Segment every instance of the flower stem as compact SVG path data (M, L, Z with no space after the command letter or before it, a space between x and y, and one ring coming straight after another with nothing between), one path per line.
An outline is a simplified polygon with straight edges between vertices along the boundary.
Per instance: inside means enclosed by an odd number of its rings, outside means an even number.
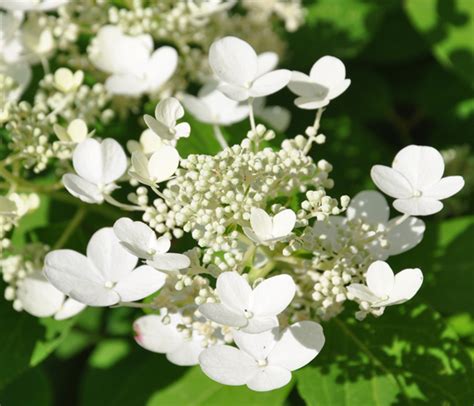
M61 249L67 242L74 232L79 226L85 217L87 210L84 206L80 206L76 212L74 216L65 229L60 237L53 246L53 250Z
M254 114L253 105L253 99L251 96L248 100L249 113L249 117L252 131L255 133L256 133L256 126Z
M155 304L151 303L144 303L126 302L120 302L117 304L109 307L113 308L126 307L133 308L137 308L150 309L157 310L157 306Z
M164 200L166 199L164 195L163 196L163 192L162 194L155 185L150 185L150 186L154 193L158 195L158 196Z
M324 108L318 108L313 126L313 128L315 133L313 136L309 136L306 144L303 150L303 154L307 154L311 148L312 144L315 140L318 134L320 123L321 117L324 110Z
M118 207L124 210L131 211L145 211L146 209L142 207L133 205L129 205L125 204L119 202L111 196L109 195L104 195L104 199L110 204L114 206Z
M214 125L213 128L215 137L222 149L225 149L229 147L229 146L225 139L219 126L218 125Z

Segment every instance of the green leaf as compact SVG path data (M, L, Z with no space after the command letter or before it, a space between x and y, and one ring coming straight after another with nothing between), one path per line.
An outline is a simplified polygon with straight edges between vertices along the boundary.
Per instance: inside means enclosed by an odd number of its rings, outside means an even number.
M404 2L406 11L412 23L430 44L434 55L442 64L452 69L474 87L474 9L472 0L455 0L451 1L437 0L408 0Z
M351 316L346 320L339 317L325 324L326 344L321 353L310 366L297 372L297 385L300 394L309 405L327 406L349 405L360 406L403 404L423 404L429 401L445 405L462 405L471 403L473 394L472 389L473 372L471 360L465 349L461 346L455 333L445 324L440 315L424 305L387 307L384 315L377 319L371 317L360 323Z
M53 405L52 392L52 388L47 376L45 374L40 368L35 368L25 372L12 382L3 390L0 393L0 404L7 406L24 406L28 405L43 406L48 406Z
M146 405L149 406L156 406L178 404L189 406L218 406L223 405L227 406L256 405L273 405L271 406L283 405L293 385L290 384L280 389L268 392L257 392L249 390L247 387L232 387L219 384L211 380L203 373L199 367L193 367L179 380L162 391L153 396Z

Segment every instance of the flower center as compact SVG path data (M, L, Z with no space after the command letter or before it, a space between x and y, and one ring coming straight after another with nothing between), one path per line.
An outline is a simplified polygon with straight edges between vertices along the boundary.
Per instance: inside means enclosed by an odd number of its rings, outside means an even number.
M105 288L110 289L112 289L115 285L115 283L111 281L106 281L104 284Z
M268 361L265 359L259 359L261 360L257 360L257 363L259 367L266 367L268 365Z
M253 313L250 311L246 309L244 309L244 314L247 319L249 319L253 317Z
M420 197L422 196L422 192L419 190L415 190L414 193L414 197Z

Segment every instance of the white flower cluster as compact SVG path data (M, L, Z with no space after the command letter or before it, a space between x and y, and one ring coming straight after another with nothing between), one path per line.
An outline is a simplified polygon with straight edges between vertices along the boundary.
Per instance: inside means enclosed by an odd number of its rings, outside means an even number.
M250 44L236 37L225 37L211 44L208 61L214 76L197 97L179 94L159 101L154 116L146 115L144 119L149 128L137 142L129 143L130 159L117 140L91 138L87 126L97 114L68 115L65 99L47 107L69 124L53 126L59 142L73 148L72 167L61 179L68 193L88 204L110 204L125 210L142 211L142 222L123 217L112 226L97 230L89 241L85 255L70 249L55 249L46 254L42 273L38 270L38 258L28 266L14 256L6 274L13 287L7 294L17 309L24 309L35 315L62 318L76 314L86 306L124 306L146 308L152 312L135 321L136 341L147 350L165 354L170 361L179 365L199 365L208 377L225 385L245 385L255 391L268 391L287 385L293 371L311 362L324 347L325 337L320 322L334 317L343 310L346 299L358 303L357 318L382 315L386 307L410 300L422 286L423 273L415 267L395 273L385 261L416 246L422 239L426 224L415 216L431 215L443 209L441 201L457 193L465 185L462 176L445 176L442 155L432 147L412 145L403 148L396 156L391 167L377 165L372 168L371 177L379 189L395 199L393 205L402 215L391 220L386 198L377 191L362 191L350 202L348 195L335 199L326 193L335 183L328 177L333 168L326 160L315 161L308 154L313 144L323 144L327 138L318 132L323 110L350 86L343 62L328 55L315 62L309 75L276 68L277 56L270 53L258 55ZM149 69L163 57L162 48L154 50L148 33L131 36L115 28L101 27L95 46L104 46L104 52L90 51L95 65L109 74L106 85L110 92L120 84L121 93L140 95L157 90ZM276 134L255 121L255 102L288 86L296 96L295 105L306 110L316 110L315 122L301 134L273 149L270 145ZM193 137L193 127L183 120L185 110L178 98L196 118L211 125L222 150L214 155L192 154L182 159L176 147L179 138L184 142ZM248 116L251 128L240 143L229 146L219 126L239 121ZM55 73L54 83L69 83L58 89L76 104L78 96L70 90L81 85L81 74ZM179 238L185 234L195 241L195 247L184 253L171 252L171 237ZM121 183L141 184L125 204L112 197ZM104 44L112 38L121 43L114 50ZM226 4L216 1L212 12L220 12ZM120 51L134 56L134 61L117 57ZM10 203L0 200L4 212L13 211Z

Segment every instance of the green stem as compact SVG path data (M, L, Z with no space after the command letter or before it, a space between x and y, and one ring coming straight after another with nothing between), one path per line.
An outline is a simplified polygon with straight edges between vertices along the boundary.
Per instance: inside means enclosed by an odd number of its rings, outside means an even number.
M53 247L53 250L61 249L68 241L74 232L79 226L85 217L87 210L85 206L79 207L74 216L62 234Z
M249 273L248 275L249 281L251 284L256 280L260 278L263 278L274 269L275 265L275 261L269 260L267 264L260 268L252 268Z

